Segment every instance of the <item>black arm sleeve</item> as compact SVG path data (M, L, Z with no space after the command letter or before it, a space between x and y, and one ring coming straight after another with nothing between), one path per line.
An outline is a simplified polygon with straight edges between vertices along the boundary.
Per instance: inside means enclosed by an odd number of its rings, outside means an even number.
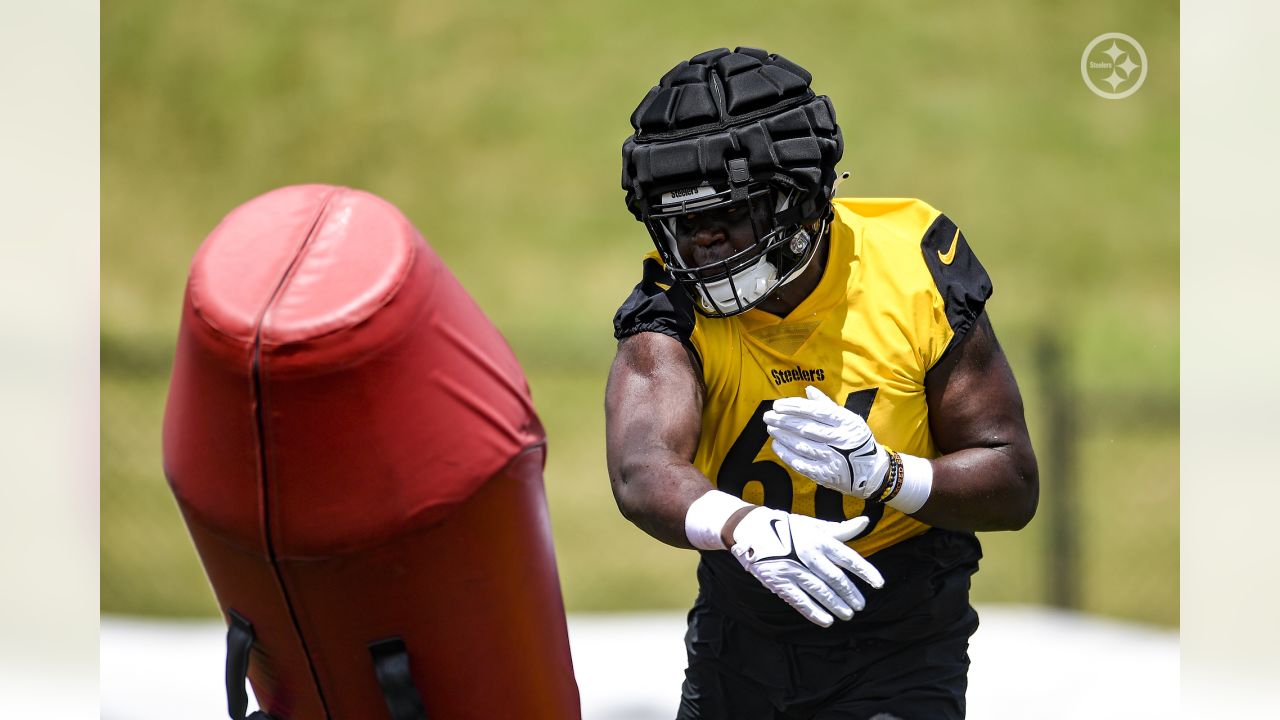
M945 305L946 315L953 332L953 336L943 356L963 339L983 310L986 302L993 293L992 283L985 269L975 256L962 233L946 215L940 214L923 236L921 243L924 259Z
M679 341L701 361L691 339L696 317L692 301L687 292L674 282L659 262L651 257L644 261L644 276L614 315L614 337L619 340L641 332L655 332L667 335Z

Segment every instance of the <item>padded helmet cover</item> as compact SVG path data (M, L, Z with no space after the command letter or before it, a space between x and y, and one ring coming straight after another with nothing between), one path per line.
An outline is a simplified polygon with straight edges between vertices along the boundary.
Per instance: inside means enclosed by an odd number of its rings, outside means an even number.
M781 56L755 48L739 47L732 52L724 48L704 52L674 67L651 89L630 117L634 132L623 144L622 183L628 208L638 220L644 220L657 193L706 181L716 185L728 185L727 159L746 158L752 179L799 192L799 198L777 220L784 224L815 222L829 212L829 193L835 179L835 166L843 154L843 140L830 99L812 92L810 72Z

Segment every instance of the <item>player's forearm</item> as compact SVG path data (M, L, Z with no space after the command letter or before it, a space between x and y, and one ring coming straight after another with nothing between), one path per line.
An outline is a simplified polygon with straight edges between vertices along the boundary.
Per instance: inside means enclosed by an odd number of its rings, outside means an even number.
M619 509L624 516L643 531L666 544L685 549L693 547L686 534L686 515L691 504L712 489L710 481L689 463L674 456L648 452L642 457L633 457L610 466L610 473L613 492Z
M621 341L606 390L606 458L615 499L622 514L644 531L663 542L680 548L693 548L686 532L685 521L690 504L711 490L711 482L691 464L697 446L701 419L701 388L688 351L677 340L657 333L643 332Z
M911 516L933 526L956 530L983 531L1020 530L1034 517L1038 501L1038 474L1035 460L1029 449L1021 449L1011 445L988 448L972 448L958 451L930 461L933 473L931 490L925 504Z

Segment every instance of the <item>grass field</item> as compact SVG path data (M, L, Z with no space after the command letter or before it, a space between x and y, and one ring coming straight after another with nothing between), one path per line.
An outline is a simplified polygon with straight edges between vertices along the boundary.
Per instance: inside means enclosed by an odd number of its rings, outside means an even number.
M307 181L345 184L386 196L416 223L510 341L525 367L551 442L546 478L564 592L570 611L686 606L693 595L692 554L661 546L627 523L614 508L604 467L601 391L613 351L610 318L636 278L649 239L623 207L618 164L629 113L648 88L675 62L707 48L745 44L783 53L814 72L816 89L832 96L846 140L844 195L921 196L956 219L996 282L989 311L1020 379L1038 446L1046 433L1045 388L1034 362L1035 346L1046 336L1060 341L1081 415L1077 527L1082 553L1080 596L1086 610L1169 625L1178 623L1178 20L1176 3L853 3L657 2L644 5L542 3L174 3L127 0L103 8L102 604L105 611L184 615L213 613L213 600L159 470L159 427L187 263L201 239L230 208L274 187ZM1039 601L1052 563L1042 508L1040 517L1023 533L984 535L987 557L974 585L978 600ZM1143 89L1121 102L1095 98L1080 81L1079 55L1094 35L1122 31L1143 43L1151 66Z

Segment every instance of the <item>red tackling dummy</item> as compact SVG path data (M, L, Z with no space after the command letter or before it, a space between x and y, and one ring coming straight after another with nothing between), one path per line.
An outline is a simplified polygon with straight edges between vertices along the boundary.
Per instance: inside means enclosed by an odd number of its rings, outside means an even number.
M164 426L164 468L224 614L236 613L253 625L248 674L262 709L278 720L362 720L388 717L387 684L395 668L376 667L368 646L386 638L400 637L427 718L576 718L580 716L542 482L546 443L522 371L505 341L422 237L395 207L373 195L341 187L307 184L272 191L233 210L202 244L191 266Z

